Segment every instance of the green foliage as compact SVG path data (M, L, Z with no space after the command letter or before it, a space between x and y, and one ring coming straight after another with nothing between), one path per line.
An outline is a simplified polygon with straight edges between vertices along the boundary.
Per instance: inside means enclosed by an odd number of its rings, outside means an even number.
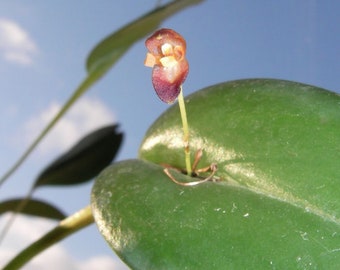
M287 81L254 79L256 80L240 80L213 86L189 96L186 100L191 133L191 148L193 153L202 148L204 152L200 165L204 167L212 163L218 163L218 175L229 182L233 182L259 192L284 200L294 201L294 204L317 211L326 207L329 218L339 221L339 213L340 205L338 184L336 180L340 178L338 163L340 159L340 118L339 95L316 87ZM167 163L175 167L184 168L181 138L181 128L178 109L173 107L162 115L149 130L140 149L140 157L156 163Z
M149 161L133 160L115 164L103 172L95 182L92 195L94 217L102 234L116 252L134 269L251 269L255 266L260 269L302 269L309 268L336 269L340 262L339 244L340 240L340 192L338 188L340 173L338 167L340 138L337 133L340 129L340 96L319 88L287 81L259 79L234 81L210 87L195 93L186 99L191 135L190 139L192 152L202 148L204 152L200 166L217 163L218 169L215 177L221 181L214 183L206 183L192 187L183 187L172 182L159 166L151 163L167 164L181 169L185 168L181 124L177 106L169 109L151 126L140 148L140 157ZM189 177L173 172L177 180L190 181Z
M65 186L83 183L92 179L100 173L104 168L110 164L115 157L122 143L123 134L117 131L118 125L111 125L99 129L91 133L83 138L67 152L62 155L44 169L40 175L36 180L28 196L21 198L11 199L0 203L0 215L9 211L16 213L22 213L42 217L56 219L62 219L66 217L57 207L42 201L31 199L32 194L36 188L44 186ZM6 228L3 232L6 233Z
M78 143L48 166L40 175L37 179L34 185L34 188L49 185L70 185L82 183L90 180L99 174L102 169L109 165L116 155L122 142L123 134L117 131L118 127L117 125L111 125L99 129L93 132L82 139Z
M29 215L37 216L52 219L61 220L67 217L66 216L61 210L60 210L54 206L46 202L39 200L34 199L19 198L3 201L0 204L0 215L10 211L15 212L16 212L19 206L23 203L26 205L22 208L21 213Z
M76 212L74 215L68 217L60 222L56 227L36 241L24 249L3 268L3 270L12 270L21 268L26 263L31 260L34 256L43 251L47 249L54 244L58 243L60 241L71 234L93 223L93 218L90 206L88 206Z

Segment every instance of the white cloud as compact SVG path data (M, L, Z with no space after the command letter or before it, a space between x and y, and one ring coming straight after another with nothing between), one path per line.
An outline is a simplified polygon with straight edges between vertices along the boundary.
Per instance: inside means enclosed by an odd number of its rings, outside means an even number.
M98 128L108 124L111 124L115 122L115 117L111 110L101 101L99 99L86 97L80 99L77 103L73 105L66 115L60 119L56 125L44 139L39 147L39 151L43 154L48 154L54 152L60 152L66 150L82 137ZM25 136L24 140L26 144L30 144L45 127L61 108L61 105L57 102L53 102L43 111L38 115L34 116L25 124L23 133Z
M125 270L129 269L124 263L117 260L113 260L111 257L105 256L97 256L95 257L89 258L89 259L78 264L78 268L77 269L81 270L85 270L104 269L121 270Z
M22 27L16 23L8 19L0 18L0 55L8 61L13 62L24 65L28 65L32 64L33 60L33 56L38 52L37 46L26 31Z
M107 270L111 269L120 270L127 270L128 268L116 258L104 255L95 255L85 260L77 260L59 243L41 253L21 269L25 270L45 269L52 270L89 270L96 269ZM36 240L42 235L54 227L56 223L52 221L44 219L27 217L28 216L19 215L11 228L2 245L0 251L0 268L2 267L22 249ZM2 224L8 219L8 213L0 219ZM84 240L85 245L86 240Z

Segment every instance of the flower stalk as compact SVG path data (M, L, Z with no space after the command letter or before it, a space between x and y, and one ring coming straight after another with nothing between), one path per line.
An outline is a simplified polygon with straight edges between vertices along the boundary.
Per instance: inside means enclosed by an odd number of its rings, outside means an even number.
M148 50L144 64L147 66L152 68L152 83L158 97L164 102L170 104L174 102L178 98L179 105L183 128L183 137L186 169L187 175L192 176L192 169L190 157L189 136L189 129L186 112L182 85L186 78L189 71L189 65L185 56L186 52L186 41L182 36L173 30L164 28L157 31L146 40L145 44Z
M183 93L182 84L180 87L180 92L178 98L178 103L179 105L182 122L183 128L183 135L184 149L185 157L186 171L189 176L192 174L192 170L190 153L189 136L189 128L188 124L186 111Z

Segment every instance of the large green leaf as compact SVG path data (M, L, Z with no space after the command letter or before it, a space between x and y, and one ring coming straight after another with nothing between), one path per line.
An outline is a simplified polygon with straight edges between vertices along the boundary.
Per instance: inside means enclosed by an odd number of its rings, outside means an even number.
M191 187L184 187L176 184L167 177L160 166L152 163L165 164L180 168L185 168L181 124L177 106L172 107L159 118L149 130L140 148L140 157L149 161L135 160L118 163L105 170L96 181L92 193L92 204L94 216L100 230L110 245L128 265L135 269L338 269L340 262L340 191L339 187L340 171L338 164L340 160L340 95L315 87L287 81L255 79L235 81L214 86L195 93L186 99L191 136L190 145L193 153L200 148L204 151L200 166L217 163L218 169L216 176L222 181L206 183ZM198 180L173 172L177 180L187 181Z
M110 164L116 155L119 149L123 139L123 134L117 130L119 125L111 125L109 126L103 127L91 133L83 138L68 151L53 162L41 173L34 184L34 188L41 186L52 185L70 185L82 183L91 180L100 173L104 168Z
M186 100L191 136L192 155L199 149L203 149L204 154L200 164L206 166L212 163L218 163L218 175L227 181L299 206L317 212L339 223L340 217L340 190L339 186L340 176L340 95L315 87L298 83L280 80L250 79L229 82L207 88L190 96ZM185 168L183 150L181 122L177 106L173 106L155 122L148 132L140 149L140 157L156 163L168 163L175 167Z
M26 205L21 209L21 213L24 214L42 217L51 219L62 220L67 216L63 212L56 207L46 202L39 200L35 199L19 198L14 199L8 200L0 202L0 215L1 215L7 212L16 212L20 205Z
M95 220L104 238L123 260L133 269L262 269L338 269L340 261L339 247L340 239L340 229L338 224L293 205L262 194L255 193L247 189L231 185L225 182L215 183L208 182L194 187L183 187L172 182L164 173L160 166L141 160L130 160L113 165L104 171L96 181L92 195L92 207ZM188 181L187 177L177 173L173 173L177 180Z

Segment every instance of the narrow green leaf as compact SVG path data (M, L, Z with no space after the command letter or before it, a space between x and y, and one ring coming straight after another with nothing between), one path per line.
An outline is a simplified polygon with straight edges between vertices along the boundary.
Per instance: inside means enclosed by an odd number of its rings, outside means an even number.
M35 199L19 198L14 198L16 199L7 200L0 203L0 215L1 215L7 212L16 212L18 208L18 207L23 201L25 202L25 206L21 209L21 213L24 214L41 217L52 219L61 220L65 218L66 216L63 212L56 207L46 202L39 200Z
M112 125L96 130L82 139L68 151L57 159L44 170L37 179L34 185L34 188L48 185L70 185L82 183L95 177L102 170L111 163L118 151L123 139L123 134L117 131L118 127L117 125Z
M56 227L39 239L23 250L12 259L8 264L4 266L3 270L9 270L20 269L33 258L40 253L72 234L84 228L93 223L93 218L90 205L88 206L61 221Z
M87 60L87 69L90 74L95 71L100 73L105 71L109 68L137 41L154 31L161 23L165 19L171 16L177 12L191 5L200 3L203 0L182 0L178 1L174 1L164 6L162 6L150 12L133 22L125 26L116 32L106 38L95 47L90 54Z

